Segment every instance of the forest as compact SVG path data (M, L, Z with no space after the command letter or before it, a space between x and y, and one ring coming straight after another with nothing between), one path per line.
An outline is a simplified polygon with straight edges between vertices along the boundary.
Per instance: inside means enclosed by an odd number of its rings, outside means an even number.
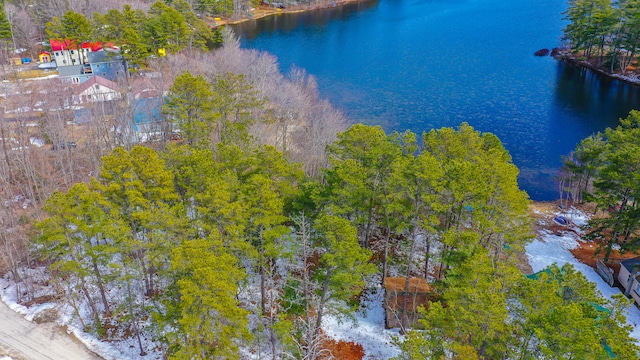
M401 327L401 359L588 358L637 357L638 349L625 324L623 310L629 303L621 294L611 304L596 293L595 286L569 266L551 268L534 278L526 277L515 267L516 255L530 237L526 195L517 188L515 167L498 139L463 124L457 129L446 128L423 133L419 138L411 132L387 134L378 127L355 125L343 132L327 148L328 165L317 178L306 176L300 167L270 145L258 145L242 127L236 127L235 137L213 137L214 141L191 141L190 136L159 151L137 145L128 150L118 147L102 158L98 176L60 192L54 192L44 203L45 219L36 222L31 252L49 266L52 283L63 300L75 308L87 307L91 316L79 319L87 331L111 338L113 329L126 328L131 337L150 331L170 358L246 358L249 350L274 358L323 359L321 320L327 314L349 314L357 308L359 296L386 276L425 277L434 285L441 299L432 302L422 321L423 331ZM205 135L235 124L207 121ZM181 97L172 92L169 103Z
M627 118L621 120L621 125L614 129L608 128L602 133L597 133L582 140L571 154L565 159L561 181L565 194L579 202L590 202L596 204L596 210L608 215L595 217L590 220L587 238L596 241L602 247L605 262L609 259L614 248L633 253L637 252L640 247L638 232L640 225L640 209L636 199L640 198L640 182L638 181L640 165L640 145L638 141L640 134L640 112L633 110Z
M142 0L102 0L98 1L80 0L2 0L0 3L4 9L0 14L0 39L8 40L13 49L32 49L34 45L48 40L49 35L46 30L47 23L61 19L68 12L77 13L76 20L91 19L97 23L115 25L119 32L108 31L104 36L114 35L124 37L134 45L149 39L142 31L136 33L123 31L123 26L129 29L141 30L141 26L149 21L156 24L147 24L160 30L175 30L181 37L185 33L194 32L198 34L193 40L201 41L197 36L206 35L201 25L208 17L211 24L215 16L236 19L247 17L250 10L261 4L258 0L175 0L162 1ZM296 6L300 7L320 6L330 1L326 0L281 0L277 2L281 6ZM117 11L128 16L126 22L119 22ZM158 22L168 22L173 27L157 28ZM181 20L186 20L187 28L180 24ZM81 26L77 30L86 32L86 28ZM10 51L7 47L3 47L4 54ZM272 0L264 3L271 4Z
M574 359L639 358L640 351L623 316L629 302L623 295L607 301L585 277L570 266L553 266L534 276L525 276L517 267L522 250L532 236L528 195L517 186L518 170L500 140L465 123L453 128L387 133L380 127L348 123L344 116L318 95L315 79L296 67L283 75L272 55L243 49L230 31L204 32L194 11L175 9L196 4L179 0L110 8L87 17L90 1L66 7L41 25L49 35L78 40L91 38L129 44L132 61L139 60L150 82L167 92L156 137L143 141L125 135L133 114L126 96L109 104L92 103L92 120L78 125L67 105L73 90L54 79L6 84L5 109L39 108L37 119L6 115L1 119L0 192L0 274L17 284L14 295L23 305L52 300L73 310L73 321L101 340L135 339L139 355L154 353L173 359L327 359L334 355L327 350L323 322L329 315L349 319L367 294L378 290L386 277L403 277L406 292L411 278L427 279L435 291L416 328L406 322L407 301L400 308L399 359ZM637 144L640 113L633 113L620 126L584 140L566 161L563 186L575 201L592 201L618 215L593 220L591 236L604 238L605 248L637 244ZM32 138L43 138L48 145L73 141L78 146L62 148L14 146L10 138L24 145ZM162 32L172 26L189 30L171 38ZM55 2L34 2L35 9L53 11ZM148 57L161 47L169 50L167 57ZM7 14L21 3L6 1ZM132 93L133 80L120 85Z
M640 2L633 0L614 1L606 0L570 0L568 8L565 13L565 18L568 22L564 32L564 39L572 51L577 52L581 60L587 60L596 67L612 73L619 72L624 75L637 73L638 63L638 51L640 47Z

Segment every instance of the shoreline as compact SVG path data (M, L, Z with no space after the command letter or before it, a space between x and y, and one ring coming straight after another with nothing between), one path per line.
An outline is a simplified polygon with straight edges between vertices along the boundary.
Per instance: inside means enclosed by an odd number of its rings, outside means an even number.
M618 80L627 84L635 86L640 86L640 74L633 74L634 76L625 75L618 73L610 73L598 67L592 63L587 60L581 60L575 55L571 53L569 49L565 49L560 51L557 55L553 56L555 60L568 63L572 65L586 69L594 72L598 74L614 80Z
M213 27L238 24L252 20L256 20L275 15L284 14L292 14L339 7L348 4L369 1L367 0L339 0L341 1L329 2L325 2L311 6L309 5L301 6L297 6L289 8L274 8L269 6L263 5L253 9L244 16L238 19L224 18L216 19L218 18L209 18L209 21L213 23Z

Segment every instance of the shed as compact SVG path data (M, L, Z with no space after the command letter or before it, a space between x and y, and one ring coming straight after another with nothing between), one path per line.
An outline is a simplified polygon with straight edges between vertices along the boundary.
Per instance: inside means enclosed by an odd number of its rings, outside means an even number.
M38 56L40 64L41 63L50 63L52 59L51 58L51 53L46 51L42 51Z
M419 316L417 309L421 306L428 307L429 301L435 298L434 290L424 278L410 278L408 292L405 294L404 290L406 277L388 277L384 279L385 297L384 301L385 315L385 328L397 328L401 326L401 318L402 307L405 297L407 298L407 323L409 327L415 327L418 323Z

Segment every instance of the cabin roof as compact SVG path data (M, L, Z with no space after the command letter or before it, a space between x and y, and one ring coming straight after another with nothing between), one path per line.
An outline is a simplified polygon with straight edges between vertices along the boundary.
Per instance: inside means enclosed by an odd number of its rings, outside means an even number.
M433 288L429 284L426 279L413 277L409 281L409 293L428 293L433 292ZM387 292L404 292L405 282L406 278L402 277L388 277L384 279L384 287Z
M630 258L620 262L621 266L623 266L628 270L631 272L632 268L635 266L640 266L640 257L635 257L637 258Z
M76 93L80 94L88 89L92 86L97 84L108 88L115 91L118 91L118 85L114 82L105 78L95 75L84 82L85 83L80 84L76 91Z

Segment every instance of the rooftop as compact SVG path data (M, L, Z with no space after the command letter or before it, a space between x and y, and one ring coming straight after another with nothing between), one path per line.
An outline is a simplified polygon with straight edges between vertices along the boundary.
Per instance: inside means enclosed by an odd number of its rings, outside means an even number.
M433 289L425 279L421 278L414 278L409 279L409 293L426 293L433 292ZM406 278L402 277L388 277L384 279L384 287L387 292L404 292L405 282Z

